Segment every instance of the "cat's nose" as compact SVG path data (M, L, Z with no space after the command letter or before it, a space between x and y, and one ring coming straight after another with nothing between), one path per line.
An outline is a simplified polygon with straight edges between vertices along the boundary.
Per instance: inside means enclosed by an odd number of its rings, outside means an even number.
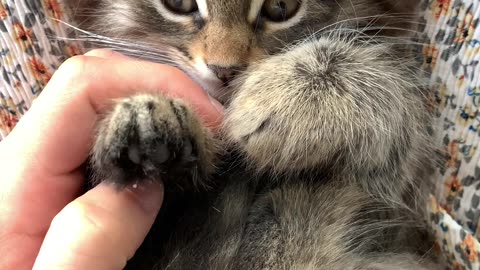
M207 65L210 70L216 75L218 79L222 80L223 82L227 82L231 81L238 71L240 67L232 66L227 66L211 65Z

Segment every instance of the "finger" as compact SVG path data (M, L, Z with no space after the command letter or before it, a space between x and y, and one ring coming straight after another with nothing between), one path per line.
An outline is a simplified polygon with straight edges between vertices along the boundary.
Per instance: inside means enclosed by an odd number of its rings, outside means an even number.
M182 72L172 67L133 60L117 59L106 59L80 56L82 57L68 61L54 76L38 100L12 133L12 135L21 132L23 139L33 141L32 135L39 134L50 139L56 145L46 145L39 150L46 167L55 172L62 173L77 167L85 158L92 140L93 125L99 114L110 108L113 99L129 96L140 92L161 93L184 99L187 103L191 104L208 126L216 127L221 123L221 114L218 108L215 108L205 92ZM50 161L65 160L66 156L71 161L61 165ZM64 152L66 145L69 149L68 153ZM62 88L66 90L58 91Z
M54 219L43 243L33 269L40 270L46 269L51 270L60 269L64 270L85 269L123 269L143 241L155 219L160 207L163 196L163 190L161 185L157 183L150 183L149 186L140 186L136 189L125 189L120 192L105 184L101 184L65 207Z
M218 126L221 121L221 115L208 98L204 91L179 70L168 66L132 60L79 56L67 61L54 75L43 92L7 138L0 143L0 170L2 174L2 187L0 191L0 204L10 211L0 216L0 224L4 225L1 233L19 235L23 233L43 237L50 221L67 203L77 197L83 183L83 175L79 168L86 161L93 142L95 124L101 114L111 107L113 99L124 97L142 92L161 93L183 98L195 108L207 125Z
M118 52L112 50L106 49L93 49L84 54L85 56L89 56L101 58L114 58L121 59L119 58L128 59L132 59Z
M142 92L161 93L184 99L194 107L207 125L215 127L221 123L221 114L201 88L187 77L184 73L175 68L157 64L123 59L106 59L81 56L68 61L57 71L48 85L32 107L21 120L6 140L19 157L27 157L22 163L39 165L35 167L56 175L73 171L86 160L93 140L94 127L99 115L111 107L113 99L124 97Z
M111 107L113 99L124 97L142 92L161 93L181 98L193 106L208 127L218 127L221 122L221 114L218 107L213 106L211 101L205 92L182 72L172 67L133 60L117 59L106 59L81 56L68 62L56 72L48 86L12 132L10 137L15 137L19 143L17 151L25 150L30 156L35 155L42 156L42 160L37 160L43 167L56 174L68 172L76 168L85 161L90 146L92 142L93 126L99 115ZM39 146L32 150L31 145ZM39 141L46 143L38 145Z

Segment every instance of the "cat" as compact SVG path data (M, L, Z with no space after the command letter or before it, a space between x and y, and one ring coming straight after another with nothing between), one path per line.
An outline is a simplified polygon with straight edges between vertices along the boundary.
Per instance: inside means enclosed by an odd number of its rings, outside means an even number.
M432 185L433 156L430 100L431 94L417 68L410 38L418 25L417 0L71 0L65 3L91 47L108 47L134 57L167 64L180 68L227 108L221 134L214 134L205 127L191 108L180 100L158 95L140 94L118 101L114 108L98 125L98 134L91 156L91 166L96 179L113 182L121 188L141 181L163 181L166 191L164 204L154 226L136 255L128 262L127 269L426 269L439 269L438 260L431 251L433 240L427 228L427 217L423 210Z

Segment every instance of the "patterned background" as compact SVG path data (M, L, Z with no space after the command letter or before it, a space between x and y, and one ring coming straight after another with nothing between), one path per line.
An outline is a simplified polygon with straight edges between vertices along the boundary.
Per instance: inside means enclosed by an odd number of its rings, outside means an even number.
M56 36L67 37L66 27L57 20L65 20L63 10L60 3L56 0L0 0L0 73L2 80L0 80L0 139L6 136L11 130L19 119L30 106L34 98L39 94L50 78L57 67L67 58L81 52L79 45L72 42L66 42L61 39L55 39Z
M423 44L419 59L422 69L429 73L430 83L435 88L435 99L431 101L436 105L437 126L440 130L437 145L443 150L441 161L436 172L437 184L437 192L432 196L429 208L431 225L437 236L437 251L444 254L452 269L480 269L480 246L478 240L480 236L480 111L480 27L478 27L480 16L480 0L423 0L422 6L425 12L416 41ZM68 21L68 16L62 7L61 0L0 0L0 140L8 134L41 91L59 65L67 58L82 52L80 44L61 37L72 36L67 26L59 21Z
M442 249L454 269L480 269L479 258L480 247L478 240L480 233L479 219L480 215L480 152L478 148L480 141L480 116L479 112L480 98L480 69L479 65L480 55L480 27L478 27L480 15L480 0L431 0L424 1L425 19L420 40L425 41L423 48L423 68L431 73L430 82L435 90L435 102L437 106L437 125L440 135L436 143L443 151L443 158L436 173L438 181L436 194L430 206L432 227L437 233L438 247Z

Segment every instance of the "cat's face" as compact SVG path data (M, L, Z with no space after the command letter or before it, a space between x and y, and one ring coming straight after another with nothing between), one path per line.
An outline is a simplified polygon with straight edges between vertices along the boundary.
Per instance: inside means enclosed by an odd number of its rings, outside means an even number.
M362 29L367 26L373 33L379 33L379 29L385 27L404 27L414 9L416 0L218 0L67 0L68 4L74 12L80 28L110 37L123 40L111 47L132 55L150 60L173 64L181 68L196 80L216 98L224 101L228 96L228 83L253 62L276 53L314 34L331 31L331 26L340 26L351 29Z

